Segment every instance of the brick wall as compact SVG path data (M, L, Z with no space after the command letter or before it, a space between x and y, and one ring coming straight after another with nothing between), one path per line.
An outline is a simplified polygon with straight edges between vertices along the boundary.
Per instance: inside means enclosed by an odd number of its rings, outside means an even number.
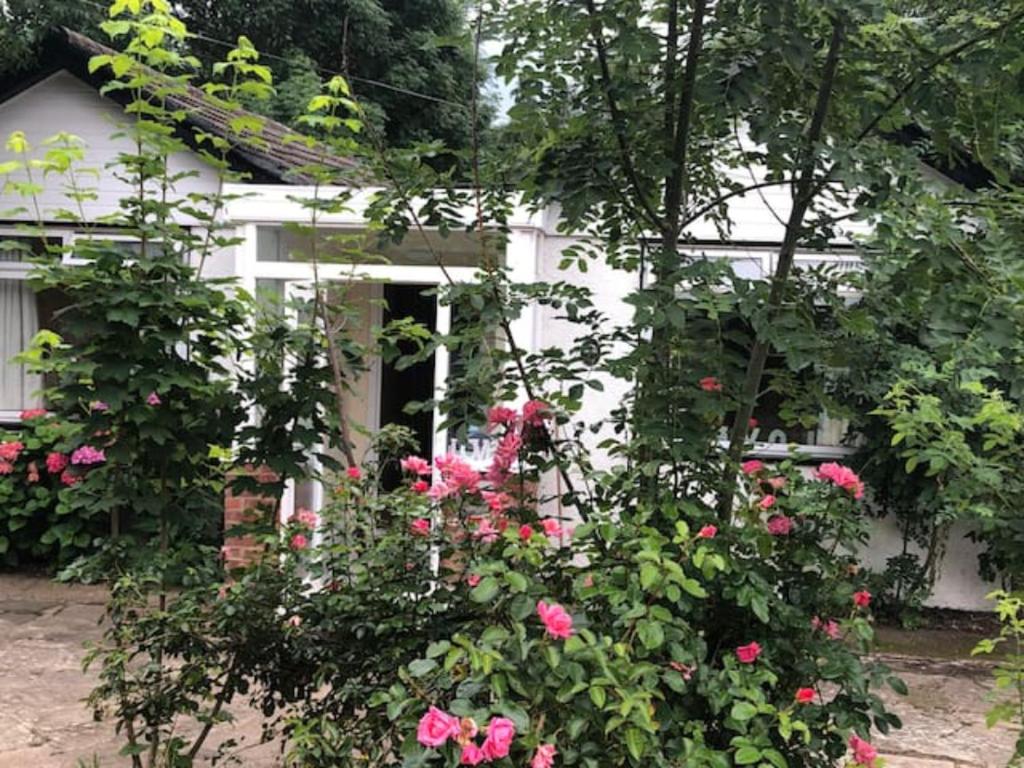
M229 486L225 493L225 502L224 524L226 531L240 524L257 522L265 518L274 503L273 496L261 494L258 489L237 493ZM225 566L228 571L250 564L261 556L263 549L251 535L226 537L222 550ZM277 476L265 467L245 471L259 483L268 485L277 482Z

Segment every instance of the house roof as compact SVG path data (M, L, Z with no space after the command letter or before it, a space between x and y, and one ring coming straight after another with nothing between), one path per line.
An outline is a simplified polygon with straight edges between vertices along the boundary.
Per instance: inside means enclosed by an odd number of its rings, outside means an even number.
M296 135L296 131L281 123L263 116L258 116L263 126L261 132L251 140L241 139L229 129L230 122L240 116L256 114L240 109L230 110L213 103L200 89L190 85L169 97L172 107L185 112L184 125L232 140L233 146L228 158L233 168L248 173L252 182L302 184L311 180L302 169L311 165L326 165L339 171L349 171L360 167L353 159L334 155L322 145L309 146L303 141L288 140ZM98 90L109 80L108 70L89 72L88 61L96 55L113 54L117 51L82 34L63 27L52 29L46 40L40 65L30 71L0 78L0 104L59 70L64 69ZM112 91L105 95L123 104L128 96L119 91ZM181 131L182 138L194 146L194 131Z

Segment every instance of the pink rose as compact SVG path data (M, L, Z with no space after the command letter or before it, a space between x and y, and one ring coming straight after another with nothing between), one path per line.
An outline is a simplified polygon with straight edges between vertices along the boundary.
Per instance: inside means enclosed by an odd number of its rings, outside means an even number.
M14 465L6 460L0 459L0 475L8 475L13 473L14 469Z
M308 528L314 528L318 525L319 519L317 513L305 508L300 508L295 515L295 519L297 523Z
M288 620L287 624L292 627L298 628L302 623L302 617L298 615L292 615Z
M307 549L309 544L306 536L300 533L297 533L291 537L289 545L292 550L299 551Z
M430 488L429 483L426 481L421 479L414 482L410 487L412 491L418 494L422 494L426 493Z
M698 383L701 389L707 392L718 392L722 391L723 387L720 381L715 376L707 376L700 379Z
M857 474L849 468L833 462L820 465L816 473L816 479L830 482L848 492L856 499L861 499L864 494L864 485Z
M701 528L697 534L697 538L704 539L713 539L717 534L717 527L713 525L706 525Z
M554 638L565 639L572 635L573 620L563 607L557 604L549 604L542 600L537 603L537 612L549 635Z
M494 525L490 518L481 516L476 519L476 527L472 534L473 538L477 539L487 544L491 544L498 540L500 532Z
M812 703L816 695L814 689L807 687L801 687L796 691L795 698L795 702L802 704Z
M530 400L524 404L522 409L523 423L530 426L539 427L543 425L544 421L550 417L550 406L543 401L537 400Z
M491 512L500 513L512 507L514 503L510 495L501 491L496 491L482 490L481 497L488 507Z
M866 590L862 590L854 593L853 598L854 605L861 608L867 608L870 604L872 596L871 593Z
M362 473L359 467L352 466L346 469L346 475L349 479L354 480L358 480L362 478Z
M424 537L428 536L431 528L431 524L429 520L425 518L417 518L410 522L410 533L415 536Z
M481 576L478 574L471 574L466 578L467 582L470 587L475 587L479 584L481 580Z
M872 745L855 734L851 734L849 741L849 746L853 753L853 764L867 768L872 768L877 757L877 751Z
M487 414L487 419L488 427L492 428L496 426L514 424L517 419L517 412L512 408L505 406L495 406L490 408Z
M61 474L59 479L62 484L70 487L79 484L83 480L82 476L76 474L69 469L65 469Z
M770 485L773 490L780 490L785 487L787 481L784 476L777 476L775 477L769 478L766 482Z
M758 503L759 508L767 510L776 504L776 496L769 494L763 497Z
M737 657L741 663L748 664L754 663L761 653L762 647L755 641L744 646L740 646L736 650Z
M50 474L58 474L62 472L67 468L69 461L67 456L58 452L50 452L47 456L45 462L47 470Z
M777 536L788 535L792 529L792 519L786 515L781 514L773 515L767 522L766 527L768 532L772 535Z
M834 620L830 619L823 625L823 630L828 637L833 640L837 640L841 638L841 630L839 624Z
M552 537L559 537L563 534L563 529L557 520L553 518L546 518L540 521L540 524L544 531L545 535Z
M439 747L445 744L449 739L457 736L460 731L460 724L459 719L435 707L431 706L419 721L417 731L417 742L426 747Z
M476 766L485 761L484 751L479 746L472 742L469 742L462 747L459 761L461 765Z
M24 422L43 417L48 416L48 410L41 408L37 408L33 409L28 409L21 412L20 416L20 420Z
M556 745L550 744L540 744L537 748L530 764L530 768L551 768L553 764L554 758L557 753Z
M519 527L518 532L519 537L522 542L529 542L534 532L533 528L528 524L524 524Z
M151 406L158 406L162 404L161 398L159 396L155 391L149 393L146 399L146 403Z
M515 725L511 720L501 717L491 719L487 727L487 734L482 747L482 751L485 760L490 761L507 757L509 753L512 741L515 735Z
M417 456L409 456L400 460L400 465L403 470L418 475L427 475L431 474L431 467L429 462L422 458Z
M765 469L765 464L761 461L756 459L752 459L742 463L740 468L743 473L749 476L760 472Z

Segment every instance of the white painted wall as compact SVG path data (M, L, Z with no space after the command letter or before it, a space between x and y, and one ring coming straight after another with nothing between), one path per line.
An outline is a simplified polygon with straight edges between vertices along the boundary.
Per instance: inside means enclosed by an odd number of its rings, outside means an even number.
M111 166L120 152L133 152L130 138L113 136L126 119L123 110L116 102L102 96L92 87L62 69L0 105L0 137L4 144L12 132L22 131L33 148L33 157L42 158L46 151L43 141L62 131L73 134L85 142L85 158L80 164L81 169L94 169L99 175L80 174L79 184L94 188L98 196L96 200L83 202L85 217L89 221L117 212L119 200L128 192L127 186L116 178ZM191 172L197 175L178 181L175 192L180 197L192 192L213 193L217 188L217 174L193 152L181 152L170 159L172 174ZM65 196L64 180L50 176L39 199L42 219L53 221L55 209L75 207ZM6 213L9 209L31 205L6 189L0 192L0 219L35 222L37 218L34 212ZM17 159L8 149L1 149L0 162ZM25 173L11 176L24 181ZM42 183L37 170L35 179Z

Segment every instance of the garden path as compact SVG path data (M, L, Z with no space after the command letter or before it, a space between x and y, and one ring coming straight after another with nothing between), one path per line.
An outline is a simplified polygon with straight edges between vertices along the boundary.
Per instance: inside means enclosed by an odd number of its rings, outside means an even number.
M82 642L99 637L104 592L101 588L59 585L42 578L0 575L0 694L0 768L76 768L80 757L86 767L114 768L129 762L116 756L117 747L108 723L95 723L83 704L94 679L81 673ZM984 725L985 695L989 687L988 671L979 663L894 656L887 659L911 687L906 699L887 693L888 703L904 718L904 728L890 736L874 739L885 755L887 768L1003 768L1015 737L1008 728L986 729ZM241 740L238 763L246 768L271 768L280 764L277 745L258 745L260 716L244 709L229 735Z

